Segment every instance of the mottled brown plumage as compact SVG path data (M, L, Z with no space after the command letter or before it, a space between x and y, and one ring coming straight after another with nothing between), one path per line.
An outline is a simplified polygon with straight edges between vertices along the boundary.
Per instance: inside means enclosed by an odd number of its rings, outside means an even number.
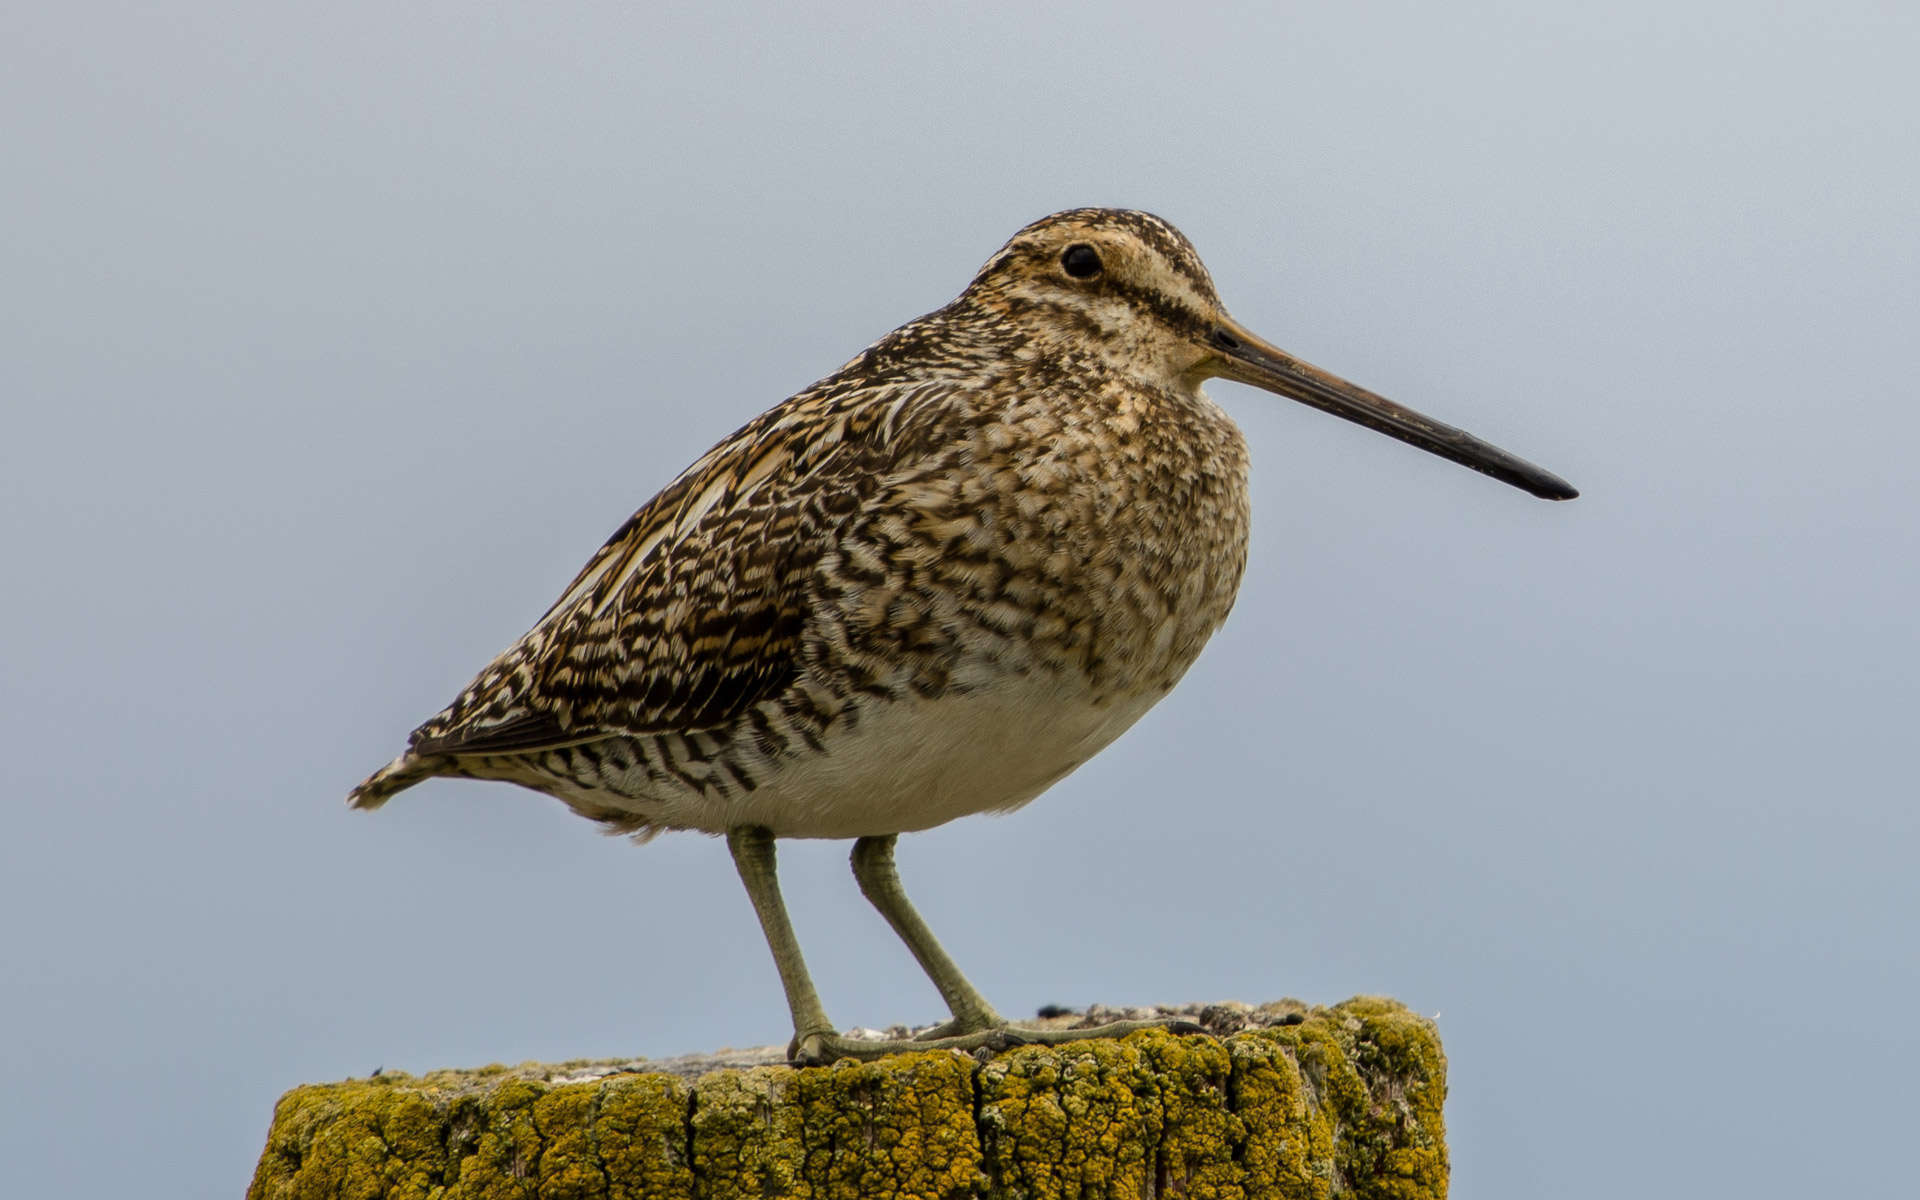
M964 1034L992 1014L960 979L941 981L932 935L901 928L906 903L891 878L891 835L1025 802L1111 741L1174 685L1230 610L1244 567L1249 519L1246 447L1232 422L1198 387L1207 376L1239 378L1339 413L1544 495L1573 494L1553 477L1292 359L1232 323L1189 242L1161 219L1139 212L1082 208L1023 228L950 304L887 335L836 372L755 419L696 462L618 530L536 625L412 736L410 749L354 790L351 803L368 809L431 775L507 780L555 795L581 814L640 836L682 827L729 834L764 922L773 871L768 839L763 870L745 836L856 837L886 844L855 872L946 992ZM799 1044L822 1034L783 959Z
M874 825L869 801L849 826L832 819L833 798L809 795L790 820L751 800L798 760L839 753L875 705L932 705L1040 673L1095 706L1138 716L1140 699L1165 693L1226 614L1243 568L1248 518L1244 443L1220 409L1177 380L1190 363L1153 361L1156 343L1137 338L1142 298L1171 329L1197 328L1217 302L1207 273L1183 238L1153 217L1095 211L1055 216L1017 236L954 303L892 333L829 377L748 424L685 472L616 532L540 622L413 736L410 750L354 796L365 807L429 773L506 779L554 793L588 815L635 832L690 826L721 832L745 818L794 836L848 836L925 827L910 795L887 797L899 814ZM1050 266L1061 238L1106 237L1107 276L1136 265L1135 280L1115 280L1106 307L1068 307L1032 284L1036 265ZM1058 773L1017 781L1019 795L978 794L978 809L1017 804Z

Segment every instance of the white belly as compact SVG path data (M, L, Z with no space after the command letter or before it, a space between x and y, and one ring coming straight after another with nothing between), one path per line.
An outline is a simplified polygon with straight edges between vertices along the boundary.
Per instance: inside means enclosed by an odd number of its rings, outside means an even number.
M1130 697L1095 706L1080 692L1044 676L1010 681L1002 687L934 700L904 700L866 706L853 730L835 730L824 753L801 755L784 763L755 790L727 797L683 792L665 800L663 824L718 833L744 825L762 825L781 837L842 838L916 831L979 812L1008 810L1026 803L1113 741L1160 698L1160 694Z

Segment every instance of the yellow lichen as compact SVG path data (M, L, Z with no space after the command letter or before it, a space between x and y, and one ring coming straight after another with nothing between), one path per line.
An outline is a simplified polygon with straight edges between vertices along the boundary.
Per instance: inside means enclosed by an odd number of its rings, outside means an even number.
M650 1200L694 1195L694 1179L687 1136L687 1119L692 1089L679 1078L656 1074L617 1076L597 1086L598 1110L593 1126L595 1136L594 1151L607 1177L609 1200Z
M379 1078L295 1089L280 1101L248 1200L401 1197L411 1200L645 1200L791 1196L827 1200L880 1196L935 1200L980 1196L1050 1200L1095 1196L1305 1200L1348 1195L1409 1200L1446 1195L1447 1162L1442 1119L1445 1061L1431 1024L1387 999L1362 998L1306 1013L1301 1024L1247 1030L1222 1039L1147 1031L1127 1038L1018 1048L982 1064L953 1052L926 1052L804 1070L775 1067L713 1072L692 1083L670 1075L626 1073L553 1084L554 1070L532 1066Z

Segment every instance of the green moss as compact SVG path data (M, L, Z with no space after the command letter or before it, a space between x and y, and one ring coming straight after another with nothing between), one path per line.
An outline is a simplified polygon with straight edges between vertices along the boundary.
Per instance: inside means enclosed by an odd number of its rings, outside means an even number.
M656 1197L692 1197L696 1192L687 1134L687 1118L692 1092L686 1082L667 1075L630 1075L616 1077L598 1086L599 1108L594 1122L595 1152L608 1180L610 1200L652 1200Z
M260 1169L248 1197L284 1197L291 1200L328 1198L427 1197L437 1184L446 1156L440 1141L441 1121L428 1097L370 1083L296 1089L280 1102ZM269 1174L269 1161L282 1168Z
M1362 996L1331 1009L1317 1010L1306 1023L1239 1035L1228 1041L1235 1060L1236 1109L1252 1131L1244 1151L1249 1197L1313 1198L1343 1195L1405 1199L1445 1196L1449 1167L1444 1138L1445 1059L1431 1024L1388 999Z
M833 1067L796 1070L772 1067L710 1074L702 1079L692 1119L695 1174L704 1182L703 1194L715 1196L805 1196L836 1200L882 1195L940 1198L974 1195L981 1181L980 1151L972 1113L972 1060L949 1051L896 1056L877 1063L843 1063Z
M1186 1196L1201 1200L1244 1196L1243 1175L1234 1152L1247 1138L1247 1124L1231 1106L1232 1059L1227 1044L1210 1038L1177 1037L1158 1032L1136 1035L1158 1090L1162 1122L1155 1163L1156 1195Z
M1015 1050L984 1066L980 1073L980 1133L995 1194L1026 1197L1173 1195L1205 1200L1244 1196L1236 1150L1246 1138L1246 1123L1231 1108L1232 1060L1225 1042L1147 1030L1124 1039Z
M1160 1115L1144 1059L1133 1040L1084 1042L1055 1047L1019 1048L987 1064L980 1072L980 1125L988 1168L996 1193L1032 1197L1095 1195L1151 1196L1151 1148L1159 1133Z
M883 1195L935 1200L980 1196L1050 1200L1097 1196L1181 1196L1204 1200L1353 1196L1407 1199L1445 1196L1447 1165L1442 1119L1445 1061L1432 1025L1389 1000L1362 998L1310 1012L1302 1024L1247 1030L1222 1039L1148 1031L1123 1039L1015 1049L984 1063L947 1051L803 1070L773 1067L713 1072L694 1082L663 1074L617 1074L581 1082L548 1082L553 1069L532 1067L396 1076L295 1089L280 1101L248 1200L359 1198L607 1200L792 1196L831 1200Z

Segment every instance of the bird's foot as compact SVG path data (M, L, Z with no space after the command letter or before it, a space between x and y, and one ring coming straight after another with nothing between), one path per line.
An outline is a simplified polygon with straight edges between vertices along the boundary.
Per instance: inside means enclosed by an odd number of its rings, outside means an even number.
M895 1054L951 1049L970 1051L984 1046L998 1050L1020 1043L1003 1037L1007 1031L1001 1027L977 1030L962 1034L940 1032L948 1026L941 1026L911 1038L850 1038L831 1032L798 1037L789 1043L788 1060L794 1066L822 1066L843 1059L867 1061Z
M1161 1029L1177 1035L1205 1034L1206 1029L1190 1020L1121 1020L1085 1028L1047 1029L1005 1023L961 1032L949 1032L958 1022L948 1022L911 1039L851 1039L830 1031L798 1036L789 1044L788 1059L795 1066L820 1066L845 1058L867 1061L894 1054L938 1050L999 1052L1023 1045L1057 1045L1083 1040L1121 1037L1144 1029Z
M1041 1028L1007 1025L993 1031L1006 1039L1006 1045L1058 1045L1084 1040L1119 1038L1141 1030L1156 1029L1182 1036L1207 1034L1206 1028L1192 1021L1171 1018L1124 1020L1077 1028Z

